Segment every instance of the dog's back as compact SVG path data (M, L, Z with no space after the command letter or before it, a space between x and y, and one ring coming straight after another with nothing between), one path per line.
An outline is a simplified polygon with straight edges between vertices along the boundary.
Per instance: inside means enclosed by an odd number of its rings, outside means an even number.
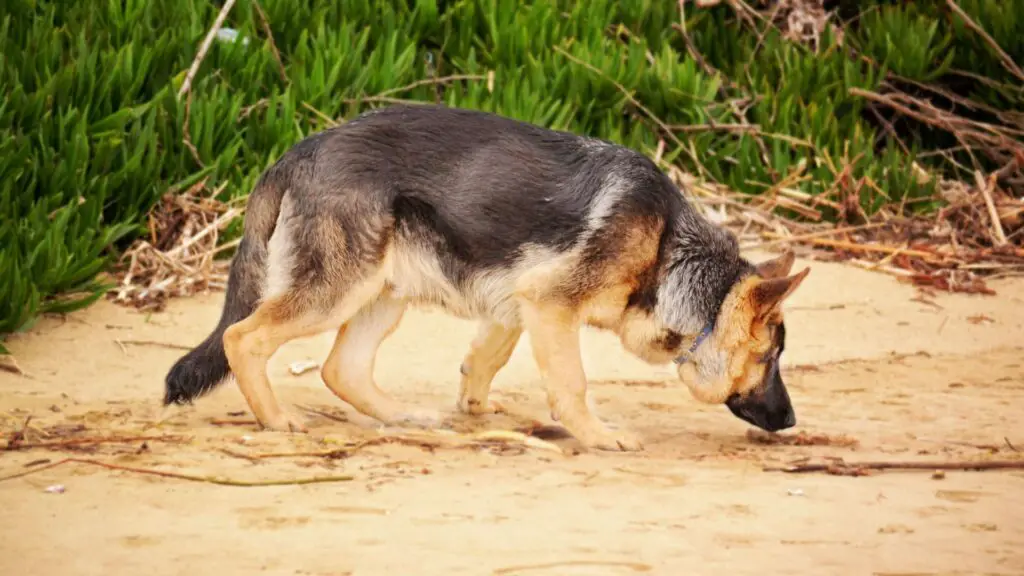
M509 302L517 281L533 269L557 267L565 292L578 292L601 279L580 279L581 266L615 258L621 233L608 233L617 221L621 226L654 225L653 219L672 218L687 208L679 193L649 159L631 150L602 141L545 129L492 114L433 106L397 106L376 111L313 137L314 153L304 155L309 166L294 170L284 211L304 230L290 243L297 257L288 259L295 279L315 272L302 264L340 258L337 234L345 236L345 254L367 264L390 259L389 287L399 296L415 301L437 304L460 316L489 316L512 323L515 309ZM542 288L558 290L557 281Z

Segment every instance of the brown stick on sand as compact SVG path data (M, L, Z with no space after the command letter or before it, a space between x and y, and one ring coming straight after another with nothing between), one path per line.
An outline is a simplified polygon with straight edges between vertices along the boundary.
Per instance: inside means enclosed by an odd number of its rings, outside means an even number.
M56 462L37 467L27 471L0 477L0 482L30 475L70 463L76 463L96 466L112 470L191 481L238 487L252 487L298 485L333 482L341 482L354 480L354 476L348 475L299 478L295 479L251 481L238 480L216 476L205 476L117 465L96 460L76 458L67 458Z
M847 476L866 476L869 470L925 470L929 471L944 470L978 471L1004 469L1024 469L1024 460L992 460L971 462L959 461L925 462L869 462L851 463L841 462L813 464L796 464L788 466L767 466L762 469L767 472L803 473L824 472L834 475Z
M163 435L159 436L96 437L72 438L34 442L9 442L4 446L0 447L0 451L9 451L35 449L53 449L66 448L74 446L87 446L105 444L128 444L138 442L183 442L187 439L181 436Z

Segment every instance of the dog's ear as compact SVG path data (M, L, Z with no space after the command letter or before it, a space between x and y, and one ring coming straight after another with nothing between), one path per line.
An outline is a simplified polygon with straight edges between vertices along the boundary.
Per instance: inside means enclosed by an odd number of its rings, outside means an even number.
M776 258L762 262L756 265L756 269L759 275L767 279L780 278L784 277L788 275L795 261L795 253L791 250L786 250L784 253Z
M771 278L760 281L750 292L750 298L757 319L763 319L776 309L803 281L810 272L810 268L806 268L795 275L776 278Z

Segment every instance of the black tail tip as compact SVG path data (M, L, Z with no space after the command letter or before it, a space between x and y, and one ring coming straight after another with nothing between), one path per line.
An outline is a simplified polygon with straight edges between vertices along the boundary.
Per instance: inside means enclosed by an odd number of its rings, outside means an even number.
M165 392L163 400L164 407L173 404L183 405L191 404L194 400L210 391L223 381L229 371L226 359L219 355L207 355L204 347L200 346L179 359L169 371L165 379Z

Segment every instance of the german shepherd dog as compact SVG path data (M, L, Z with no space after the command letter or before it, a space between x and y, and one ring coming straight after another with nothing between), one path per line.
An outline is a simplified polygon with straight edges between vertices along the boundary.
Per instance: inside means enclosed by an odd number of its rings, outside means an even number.
M282 408L271 389L266 370L268 360L286 341L327 331L338 332L321 370L327 388L360 412L386 423L427 426L440 424L440 412L409 406L380 389L373 380L375 357L410 305L435 305L458 317L480 320L479 330L462 362L458 407L463 413L482 414L495 410L488 398L492 381L526 331L546 391L551 415L587 448L640 451L643 445L632 432L604 424L588 406L579 340L582 325L615 332L626 349L648 363L677 362L678 375L701 403L725 404L736 417L770 432L794 426L796 417L778 367L786 336L780 304L801 284L810 269L791 275L792 253L755 265L741 257L735 237L704 218L662 171L645 155L605 141L544 128L489 113L438 106L404 105L379 109L301 140L263 173L248 200L243 237L232 263L222 315L211 335L175 363L167 375L164 405L190 403L233 374L254 416L265 429L305 432L303 420Z

